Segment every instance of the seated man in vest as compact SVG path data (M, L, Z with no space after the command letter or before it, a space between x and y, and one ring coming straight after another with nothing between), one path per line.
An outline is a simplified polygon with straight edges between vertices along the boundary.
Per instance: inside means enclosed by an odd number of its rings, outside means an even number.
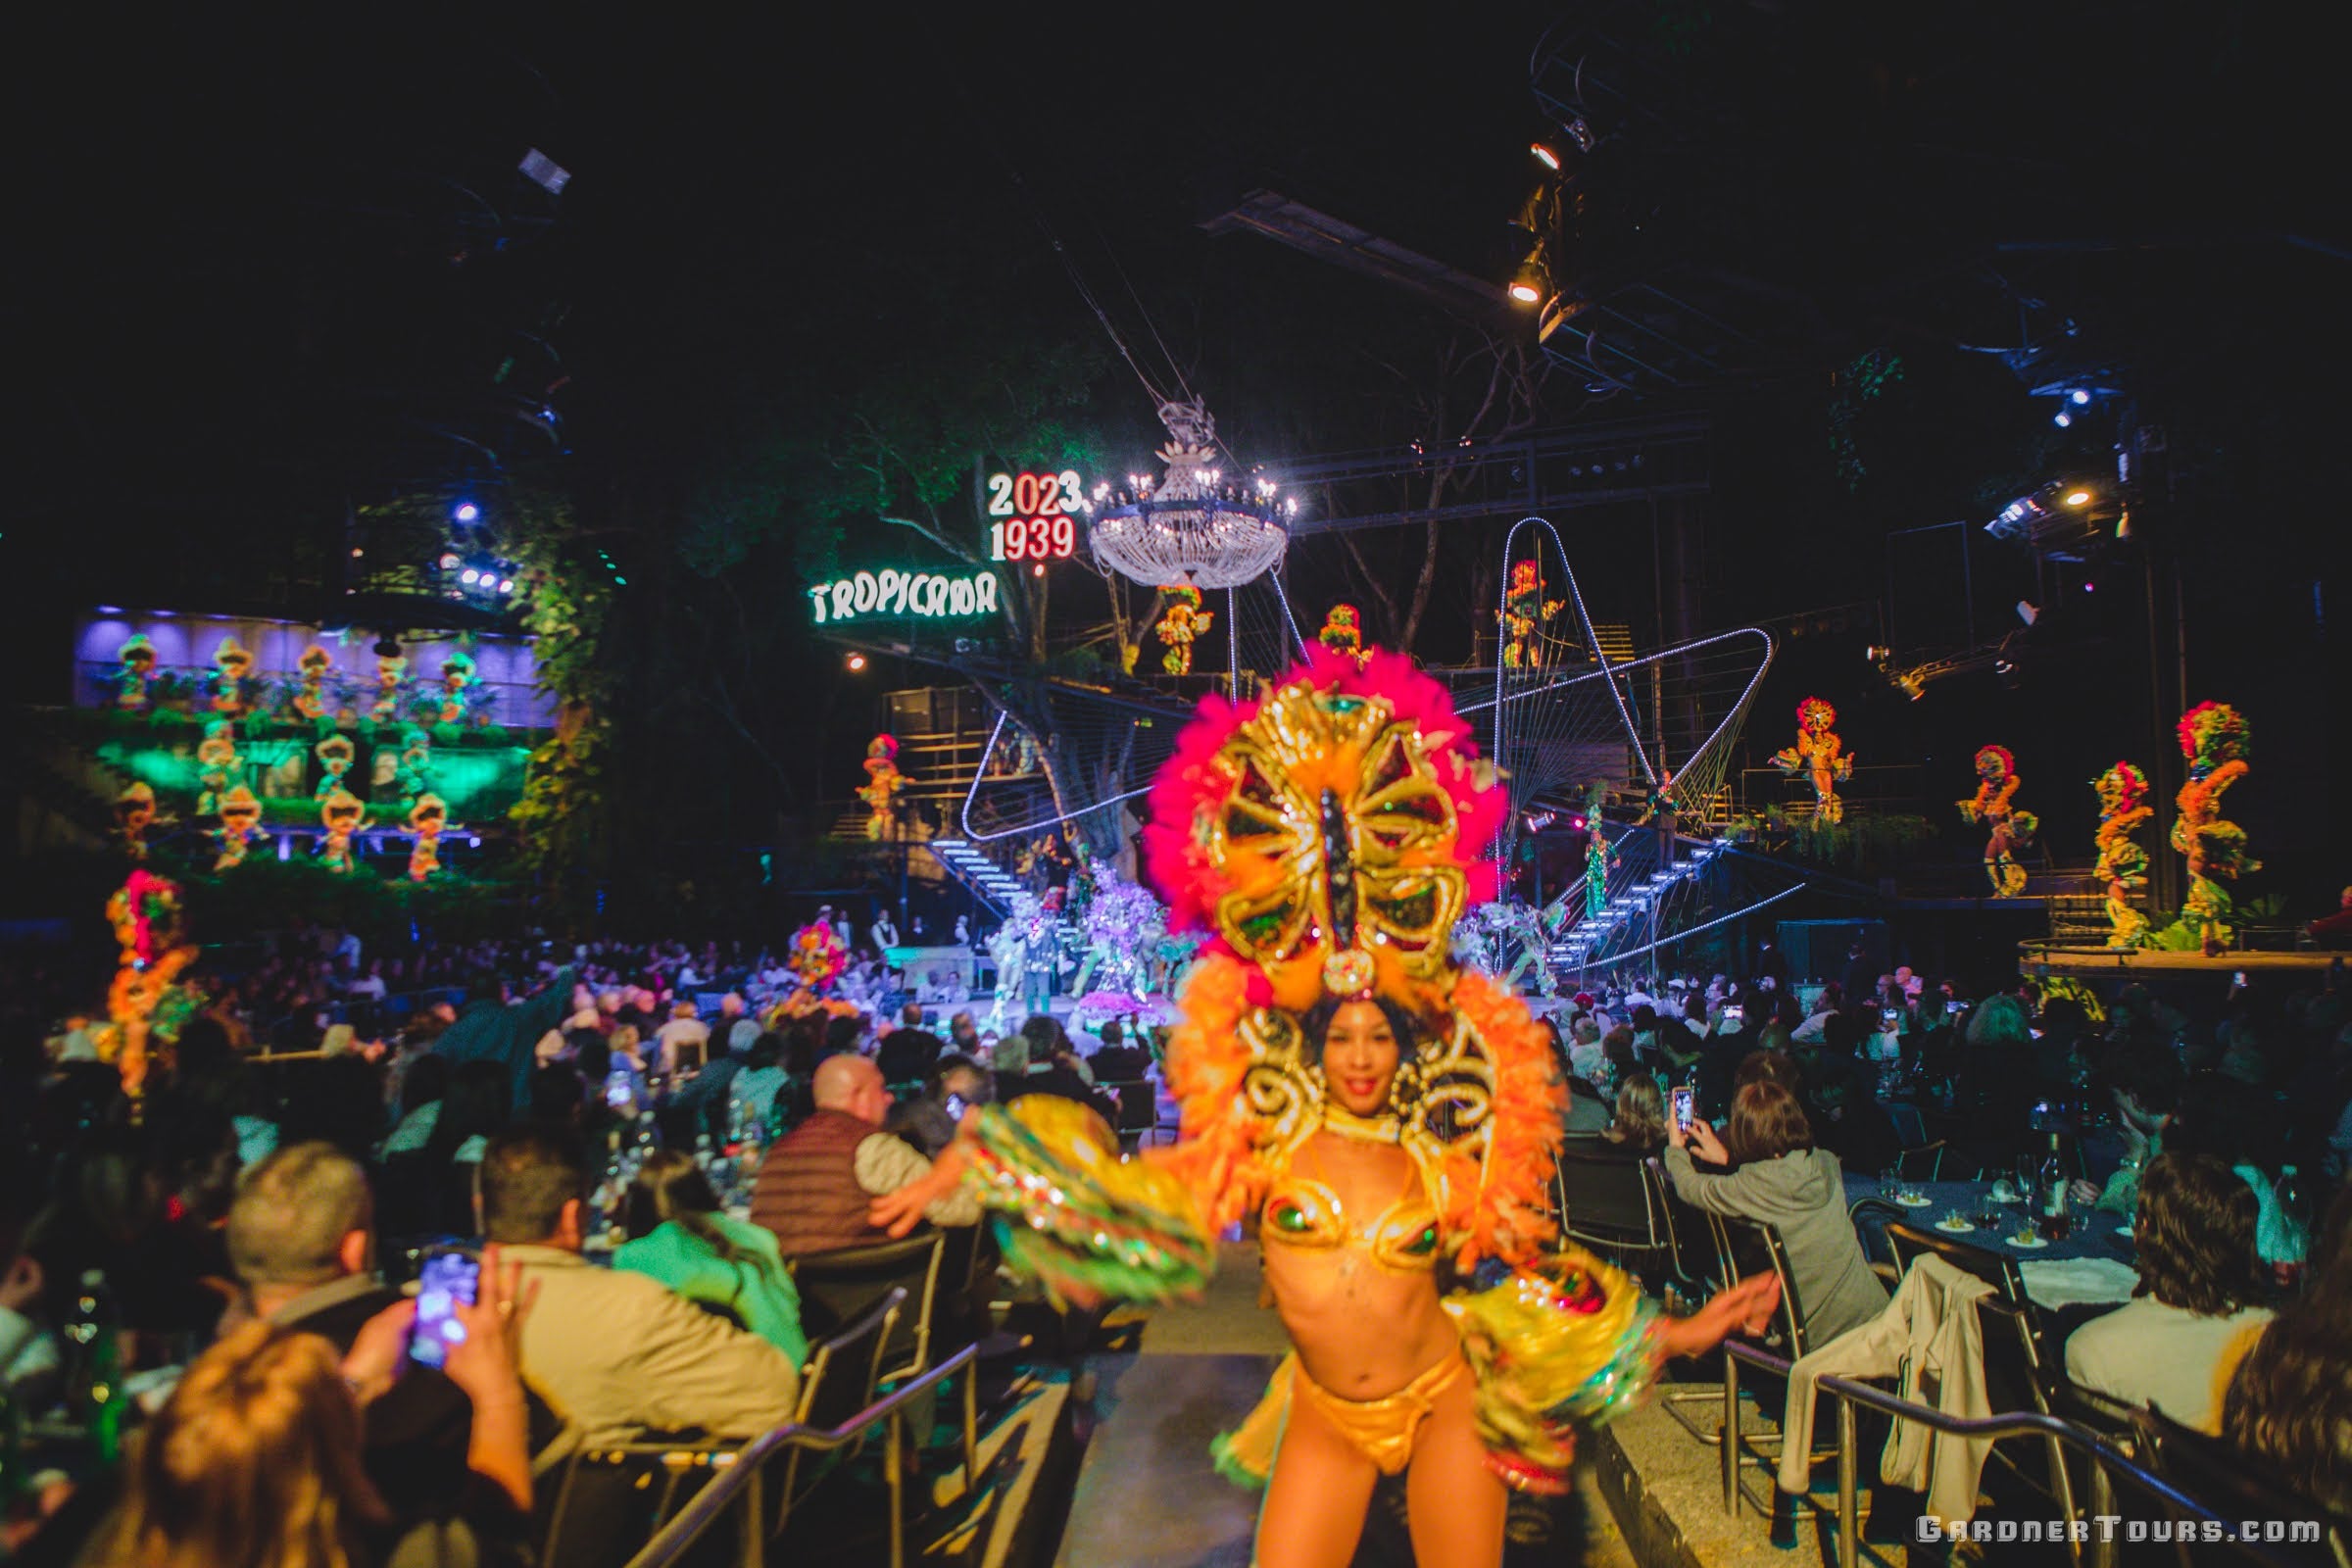
M930 1175L930 1161L882 1126L891 1104L881 1072L870 1058L844 1053L820 1061L813 1077L814 1114L770 1150L759 1174L752 1204L752 1220L775 1233L786 1258L883 1242L889 1238L869 1217L872 1201ZM981 1206L959 1188L926 1205L923 1217L944 1228L978 1224Z
M581 1439L620 1441L641 1432L700 1430L721 1438L750 1438L787 1422L795 1413L801 1370L767 1342L698 1306L644 1274L596 1266L581 1255L587 1167L577 1138L566 1129L532 1124L492 1138L479 1167L479 1198L486 1238L502 1245L506 1259L521 1265L525 1297L536 1289L537 1300L522 1323L521 1370Z

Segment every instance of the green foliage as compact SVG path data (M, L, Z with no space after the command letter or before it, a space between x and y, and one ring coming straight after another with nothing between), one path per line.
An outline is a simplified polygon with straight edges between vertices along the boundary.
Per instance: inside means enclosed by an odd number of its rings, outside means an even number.
M605 778L612 678L606 657L605 633L613 599L613 583L583 540L563 498L517 491L503 511L503 543L517 564L518 604L534 645L539 686L562 706L557 733L531 753L522 797L508 813L517 837L519 858L545 899L560 908L581 892L582 881L600 869L610 835L610 805Z
M971 505L976 462L1099 472L1106 448L1091 411L1093 387L1108 364L1106 350L1091 337L1041 335L1015 320L942 300L942 330L920 357L882 374L863 363L835 375L813 367L799 382L803 397L773 401L754 414L750 429L689 497L679 553L691 568L710 576L736 565L764 538L790 534L803 577L815 578L869 562L843 560L842 548L852 526L876 518L911 520L967 560L981 545L980 520Z
M1906 378L1902 359L1886 350L1873 349L1851 361L1834 379L1835 388L1827 410L1831 449L1837 473L1850 491L1859 489L1868 470L1860 452L1855 427L1864 405L1882 400L1891 385Z
M424 885L364 869L340 875L309 858L279 861L272 856L258 856L223 873L192 869L173 873L186 887L191 925L200 940L281 927L296 919L356 930L365 938L406 941L411 921L446 940L461 940L512 929L512 887L500 880L471 877L446 867Z

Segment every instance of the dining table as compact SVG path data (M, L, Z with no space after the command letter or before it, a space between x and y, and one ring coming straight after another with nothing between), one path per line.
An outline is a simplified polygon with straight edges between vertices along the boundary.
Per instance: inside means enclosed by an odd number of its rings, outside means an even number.
M2077 1207L2068 1235L2055 1241L2042 1237L2026 1209L2007 1189L1988 1181L1901 1181L1889 1197L1882 1177L1847 1172L1843 1181L1848 1208L1870 1200L1854 1216L1868 1254L1885 1257L1884 1226L1898 1213L1917 1228L2003 1255L2017 1263L2030 1298L2046 1309L2114 1305L2129 1299L2136 1281L2129 1218L2112 1212Z

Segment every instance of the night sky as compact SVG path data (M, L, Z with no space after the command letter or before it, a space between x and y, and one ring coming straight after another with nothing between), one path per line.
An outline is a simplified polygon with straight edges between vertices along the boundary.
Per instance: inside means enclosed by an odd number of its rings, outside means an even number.
M1994 350L2060 319L2122 375L2136 417L2172 430L2180 489L2160 535L2189 564L2191 687L2248 708L2267 778L2239 792L2258 838L2341 833L2297 818L2343 758L2328 588L2345 585L2335 361L2347 344L2340 128L2313 40L2272 23L2166 7L1833 8L1679 3L1590 7L1132 9L707 11L700 20L494 8L247 20L48 17L14 47L10 365L20 386L0 564L33 602L10 629L25 697L61 684L59 617L96 599L198 595L219 609L301 602L353 505L525 480L556 485L662 597L632 614L691 617L716 578L681 564L680 545L751 480L773 491L759 539L738 541L725 590L754 608L796 601L797 475L773 473L770 448L849 397L956 374L979 343L1081 354L1085 400L1106 446L1142 463L1155 434L1148 397L1078 295L1074 268L1157 379L1177 368L1209 399L1233 447L1270 462L1412 438L1411 400L1382 367L1422 365L1447 327L1425 304L1250 236L1205 236L1199 220L1268 185L1497 283L1516 260L1508 220L1533 184L1530 54L1563 17L1617 98L1594 186L1604 231L1595 266L1706 293L1756 344L1713 381L1666 397L1596 399L1565 372L1545 392L1551 421L1702 411L1717 420L1704 614L1715 625L1876 598L1945 568L1886 551L1889 529L1976 516L2057 473L2112 468L2110 420L2061 433ZM1749 732L1768 751L1807 688L1852 709L1851 745L1951 765L1987 739L2051 747L2044 816L2083 829L2091 772L2148 735L2145 712L2100 717L2139 682L2136 621L2103 602L2079 653L2014 694L1980 676L1912 705L1875 685L1860 656L1873 626L1788 649ZM1607 617L1650 620L1637 519L1589 516L1573 545ZM1836 375L1871 352L1898 359L1904 378L1852 423L1859 475L1831 461ZM1423 652L1457 659L1468 644L1468 566L1494 530L1452 537ZM1312 605L1357 590L1328 543L1297 552L1294 596ZM803 647L762 711L789 727L793 694L837 677ZM535 145L573 175L552 200L513 172ZM1365 543L1375 562L1419 559L1410 531ZM2304 869L2314 892L2345 875L2330 847Z

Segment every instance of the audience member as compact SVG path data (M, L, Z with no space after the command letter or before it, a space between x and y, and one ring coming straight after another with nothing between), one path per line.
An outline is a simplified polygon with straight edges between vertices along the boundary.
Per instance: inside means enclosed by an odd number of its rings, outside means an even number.
M913 1143L926 1159L934 1159L954 1142L962 1110L989 1102L993 1092L987 1073L969 1058L953 1053L936 1062L924 1094L897 1108L892 1131Z
M2153 1406L2179 1422L2209 1432L2217 1430L2221 1396L2238 1356L2273 1313L2258 1303L2255 1243L2257 1204L2253 1192L2221 1161L2206 1155L2166 1152L2148 1165L2142 1180L2132 1234L2139 1277L2132 1301L2077 1329L2065 1343L2065 1369L2074 1382L2129 1402Z
M870 1215L874 1200L929 1174L930 1162L905 1141L881 1129L891 1103L881 1073L872 1061L850 1053L827 1057L816 1069L813 1086L814 1113L770 1149L758 1176L752 1202L752 1221L775 1233L784 1256L794 1257L876 1243L884 1237ZM978 1201L958 1190L926 1206L925 1216L939 1226L976 1225L980 1217Z
M1846 1207L1839 1164L1834 1153L1814 1148L1812 1134L1796 1096L1780 1082L1758 1077L1736 1092L1727 1133L1719 1139L1711 1125L1696 1119L1675 1134L1665 1150L1664 1164L1682 1199L1704 1210L1768 1222L1781 1232L1810 1344L1818 1346L1879 1315L1888 1302L1887 1291L1869 1267ZM1692 1163L1693 1155L1715 1164L1737 1166L1727 1175L1702 1174Z
M876 1060L886 1084L893 1086L925 1082L945 1048L938 1037L923 1028L923 1008L919 1003L908 1002L902 1009L900 1026L882 1040L877 1052Z
M751 1437L784 1423L796 1408L800 1367L772 1345L699 1307L641 1272L595 1266L582 1256L587 1171L577 1138L563 1129L525 1126L492 1139L479 1167L482 1228L537 1291L537 1302L520 1330L521 1366L580 1441L619 1441L645 1432L700 1429L721 1437Z
M1102 1045L1091 1059L1094 1078L1098 1085L1139 1081L1146 1077L1152 1065L1152 1056L1147 1049L1127 1043L1120 1021L1113 1019L1103 1023L1097 1033Z
M2346 1348L2352 1330L2352 1188L2339 1191L2323 1227L2303 1297L2283 1307L2245 1350L2229 1380L2220 1414L2221 1434L2249 1455L2275 1468L2289 1488L2339 1518L2352 1517L2352 1355Z
M655 1033L657 1069L667 1076L685 1070L698 1070L704 1066L710 1052L711 1034L710 1027L701 1021L694 1003L682 1000L673 1004L670 1018Z
M1602 1138L1605 1145L1633 1158L1644 1158L1659 1152L1666 1143L1668 1130L1665 1101L1656 1080L1647 1072L1638 1071L1627 1075L1619 1087L1612 1118Z
M801 1323L799 1295L771 1231L725 1214L706 1176L691 1156L672 1149L651 1153L640 1166L623 1199L624 1229L630 1239L613 1252L613 1267L647 1275L691 1301L722 1315L777 1348L797 1368L808 1362L808 1347Z

